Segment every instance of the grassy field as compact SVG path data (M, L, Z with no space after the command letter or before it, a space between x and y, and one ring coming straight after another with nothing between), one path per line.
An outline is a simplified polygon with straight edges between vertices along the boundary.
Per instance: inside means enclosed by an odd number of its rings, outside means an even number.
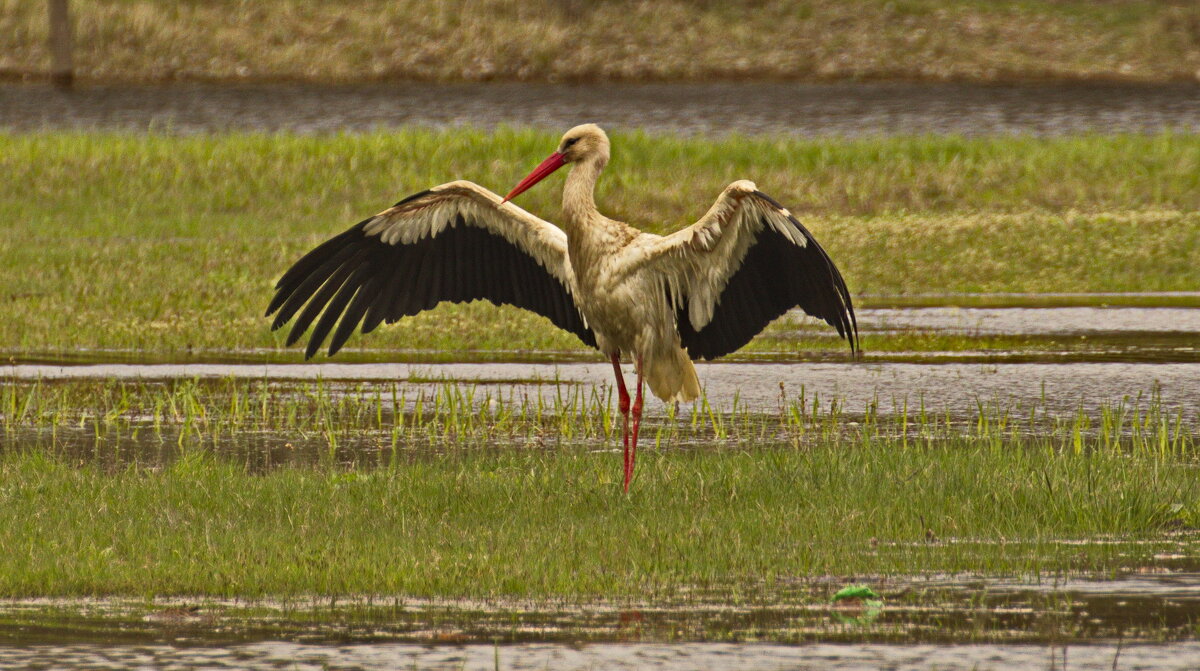
M764 414L698 404L648 421L633 493L622 497L612 400L606 388L566 387L550 401L479 397L474 388L442 384L422 394L409 384L278 384L267 381L33 382L0 378L0 548L0 596L187 595L296 598L376 595L556 599L682 599L698 590L724 601L761 597L804 576L862 577L940 572L1026 576L1069 571L1118 572L1154 566L1156 553L1195 554L1195 538L1173 533L1200 525L1196 435L1188 417L1165 412L1154 400L1068 416L982 405L975 416L952 418L916 407L895 415L783 394L777 411ZM55 132L0 136L0 284L0 350L11 356L184 359L216 352L299 360L261 316L275 279L304 250L407 194L461 175L504 191L551 149L554 134L508 129L495 132L410 130L323 136L237 134L193 137ZM909 138L815 141L765 138L681 139L614 135L615 155L597 198L607 212L661 233L691 222L732 178L749 177L798 213L842 267L853 292L906 296L938 292L1195 290L1200 284L1200 137L1180 135L1063 138ZM416 358L578 355L582 346L537 317L484 305L441 308L350 343ZM788 340L779 325L751 350L831 348L827 336ZM528 209L556 219L561 175L521 200ZM866 347L955 348L947 339L887 336Z
M237 135L186 137L73 133L0 134L0 216L6 223L0 230L0 353L63 356L82 351L180 356L217 350L269 350L283 344L262 316L276 278L311 246L410 193L460 176L505 191L549 151L558 138L545 132L402 131L323 136ZM1200 138L1183 135L1090 137L1045 140L1026 138L915 138L840 140L741 138L710 140L614 135L614 158L599 188L598 201L607 213L660 233L691 223L730 180L747 177L798 213L841 267L853 293L905 295L934 292L1143 291L1194 290L1200 286ZM350 348L413 349L462 357L467 351L583 352L582 345L538 317L485 304L446 306L349 343ZM549 219L557 218L561 176L521 197L524 207ZM827 338L787 341L767 335L751 351L840 347ZM878 338L865 340L866 349L949 347L945 342Z
M285 0L261 2L152 2L144 0L102 0L71 3L76 17L76 62L80 76L91 81L252 80L358 81L388 79L473 80L543 80L767 78L819 80L908 79L999 81L1018 79L1113 79L1143 81L1195 80L1200 69L1200 6L1172 0L998 0L851 0L745 0L738 2L685 2L510 0L419 2L368 1L347 5ZM39 0L0 0L0 71L16 77L48 69L45 3Z
M949 572L1034 575L1067 571L1119 571L1151 565L1164 544L1190 552L1195 539L1168 535L1200 522L1196 435L1156 404L1108 407L1098 417L1021 415L1002 407L981 407L976 417L947 419L918 409L896 415L831 412L798 398L785 399L775 414L705 413L655 419L647 427L635 487L622 497L608 400L575 396L547 405L462 402L469 389L447 385L418 405L412 397L397 402L387 388L269 387L255 381L166 382L9 383L0 388L1 437L13 445L0 460L0 597L194 594L251 597L405 595L412 597L681 598L698 590L727 599L767 598L776 587L806 576L864 577ZM261 461L266 442L326 453L310 462L269 466ZM232 458L244 448L254 461Z

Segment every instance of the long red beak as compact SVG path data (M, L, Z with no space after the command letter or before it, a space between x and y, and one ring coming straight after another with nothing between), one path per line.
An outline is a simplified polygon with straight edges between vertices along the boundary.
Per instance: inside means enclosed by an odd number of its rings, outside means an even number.
M566 160L563 154L556 152L548 157L508 193L501 203L507 202L527 190L565 164Z

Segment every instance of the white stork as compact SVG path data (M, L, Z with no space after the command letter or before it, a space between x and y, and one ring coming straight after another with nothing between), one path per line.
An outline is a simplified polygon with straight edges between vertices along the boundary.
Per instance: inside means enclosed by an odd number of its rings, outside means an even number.
M649 234L600 214L593 201L594 185L610 157L609 139L600 127L589 123L568 130L554 152L503 198L469 181L452 181L409 197L316 247L293 265L278 282L266 315L276 314L273 330L296 318L286 342L293 345L316 320L305 357L314 355L332 331L328 353L333 356L360 325L363 334L446 301L463 302L481 299L534 311L606 355L612 362L624 425L624 487L627 492L634 468L642 407L643 379L663 401L692 401L701 393L692 359L714 359L739 349L770 322L795 306L835 327L854 352L857 347L857 327L850 294L836 266L814 238L789 211L744 179L730 184L699 222L667 236ZM565 164L573 164L563 191L563 230L508 202ZM638 384L632 406L621 371L621 355L633 357Z

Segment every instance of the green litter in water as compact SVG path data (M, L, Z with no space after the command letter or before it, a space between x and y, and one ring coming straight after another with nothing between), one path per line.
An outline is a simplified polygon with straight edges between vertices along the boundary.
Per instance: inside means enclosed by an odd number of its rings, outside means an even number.
M865 600L870 599L876 600L881 599L880 595L873 591L870 587L857 585L848 586L840 590L833 596L831 601L835 603L844 599L861 599Z
M855 625L871 625L883 610L883 598L872 589L864 585L851 585L838 590L837 594L833 595L832 603L837 604L833 608L833 618L842 624ZM846 602L838 605L839 601Z

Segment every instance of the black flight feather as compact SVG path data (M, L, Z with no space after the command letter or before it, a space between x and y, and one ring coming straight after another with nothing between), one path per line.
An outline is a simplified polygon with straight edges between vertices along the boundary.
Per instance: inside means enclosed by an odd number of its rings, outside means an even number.
M852 350L858 349L857 328L851 298L841 274L808 230L790 215L787 220L805 237L805 246L797 245L765 221L738 268L729 279L716 304L711 320L699 331L692 326L687 297L681 298L676 311L677 326L683 345L692 359L714 359L740 349L772 321L797 306L810 315L823 320L849 341ZM754 196L760 198L781 213L785 210L780 204L761 192L755 192Z
M287 339L289 345L297 341L316 320L305 354L312 357L332 330L329 353L336 353L360 324L364 332L435 306L442 301L461 302L484 299L499 305L508 304L541 314L591 347L596 347L595 334L585 325L566 286L518 246L484 228L481 223L459 213L436 233L409 243L384 243L379 236L364 233L370 218L333 237L303 256L281 276L266 314L277 314L272 329L280 328L299 312ZM399 201L399 206L430 194L428 190Z

